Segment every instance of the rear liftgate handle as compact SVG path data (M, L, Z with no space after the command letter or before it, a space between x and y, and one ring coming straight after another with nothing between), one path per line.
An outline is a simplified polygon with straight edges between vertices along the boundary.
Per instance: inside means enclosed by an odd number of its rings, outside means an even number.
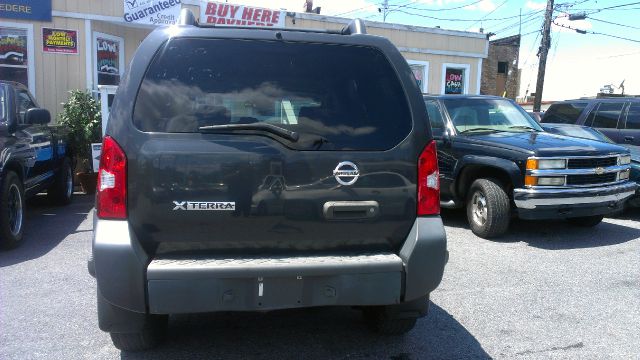
M379 214L379 205L377 201L334 201L332 202L326 202L323 207L323 214L327 220L348 220L369 219L377 217Z

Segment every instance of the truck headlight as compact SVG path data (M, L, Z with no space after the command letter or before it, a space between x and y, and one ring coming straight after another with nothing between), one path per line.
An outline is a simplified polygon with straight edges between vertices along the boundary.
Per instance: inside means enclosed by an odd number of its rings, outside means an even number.
M623 155L618 158L618 165L629 165L631 162L631 156L629 155Z
M528 158L526 165L526 170L539 170L560 169L565 169L567 165L567 159L542 159Z
M563 186L565 183L565 178L563 177L539 177L537 183L540 186Z

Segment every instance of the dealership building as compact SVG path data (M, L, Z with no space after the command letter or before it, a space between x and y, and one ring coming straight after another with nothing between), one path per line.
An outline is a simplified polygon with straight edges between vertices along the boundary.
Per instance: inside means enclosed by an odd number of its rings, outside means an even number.
M200 22L228 26L270 26L291 29L340 29L350 21L345 18L326 16L314 13L257 8L220 2L188 0L3 0L0 3L0 79L20 82L28 86L41 105L56 114L67 97L70 89L89 89L98 95L112 92L119 82L140 43L155 27L174 24L182 7L191 9ZM479 94L483 63L487 57L489 44L486 34L370 21L366 21L367 33L386 37L397 46L410 65L423 92L439 94L450 93Z

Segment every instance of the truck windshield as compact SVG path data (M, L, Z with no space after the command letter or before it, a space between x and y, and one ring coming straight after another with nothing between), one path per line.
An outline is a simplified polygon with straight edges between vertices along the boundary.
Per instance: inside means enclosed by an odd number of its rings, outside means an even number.
M448 113L456 129L459 133L484 132L511 132L542 131L541 127L522 109L508 100L494 99L468 98L462 98L458 99L444 99L443 102Z
M150 65L140 88L134 111L133 122L141 131L170 133L223 132L228 135L254 133L284 140L287 146L302 150L388 150L406 138L412 127L412 118L402 85L389 61L381 51L371 47L304 43L215 39L172 39L160 50Z

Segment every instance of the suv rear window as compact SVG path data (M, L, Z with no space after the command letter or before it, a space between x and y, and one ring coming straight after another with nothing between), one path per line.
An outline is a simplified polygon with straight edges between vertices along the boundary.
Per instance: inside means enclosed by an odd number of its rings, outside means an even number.
M134 109L133 122L141 131L179 133L198 132L200 127L213 125L267 123L300 133L300 141L287 143L290 147L302 149L337 150L385 150L394 147L408 135L412 127L412 120L403 88L387 58L378 50L370 47L307 43L293 43L270 41L207 39L175 39L168 42L158 53L149 67L142 83ZM319 144L311 146L314 142L303 141L306 137L323 139Z
M546 112L541 122L547 123L575 124L580 116L582 112L586 107L589 104L585 102L578 103L565 103L553 104Z

